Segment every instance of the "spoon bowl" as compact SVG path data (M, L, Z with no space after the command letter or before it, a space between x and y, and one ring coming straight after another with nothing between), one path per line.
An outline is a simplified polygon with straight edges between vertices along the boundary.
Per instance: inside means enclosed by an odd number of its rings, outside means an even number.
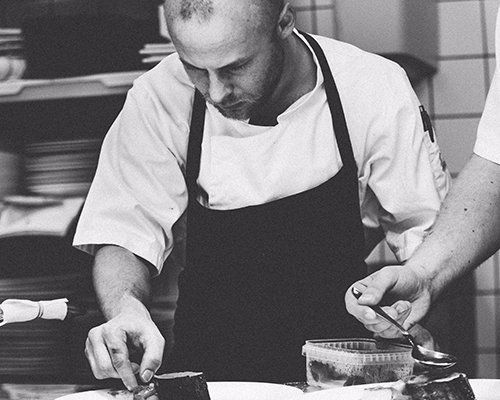
M374 306L368 305L371 309L377 313L378 315L397 328L411 345L412 347L412 356L417 363L423 366L427 367L444 369L445 368L449 368L455 365L458 361L456 357L450 354L428 349L416 343L416 342L412 335L395 320L391 317L379 306ZM359 289L352 287L351 291L354 297L357 299L363 294Z

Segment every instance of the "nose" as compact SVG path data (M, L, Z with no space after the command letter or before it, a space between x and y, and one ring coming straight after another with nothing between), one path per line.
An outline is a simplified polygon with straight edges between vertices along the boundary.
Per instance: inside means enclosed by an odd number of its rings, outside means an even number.
M208 92L211 100L215 103L221 103L224 98L231 92L231 87L228 81L224 79L219 75L215 73L209 73L209 80L208 84L209 84Z

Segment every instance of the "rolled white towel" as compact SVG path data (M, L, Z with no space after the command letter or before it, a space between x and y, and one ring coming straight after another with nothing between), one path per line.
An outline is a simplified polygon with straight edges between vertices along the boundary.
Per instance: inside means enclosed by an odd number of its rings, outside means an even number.
M37 318L63 320L66 318L68 311L68 299L64 298L45 301L36 301L16 299L10 299L6 300L0 304L0 308L2 313L0 327L6 324L30 321Z

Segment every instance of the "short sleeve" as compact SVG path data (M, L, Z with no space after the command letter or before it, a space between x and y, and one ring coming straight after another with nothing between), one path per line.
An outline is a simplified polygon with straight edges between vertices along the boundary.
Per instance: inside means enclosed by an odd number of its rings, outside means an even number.
M365 169L369 171L368 186L376 201L367 212L366 218L372 220L372 225L380 225L384 230L387 243L400 262L408 259L414 251L418 247L433 224L450 184L450 176L442 159L435 134L430 125L430 120L422 109L404 71L398 67L394 67L380 81L378 115L373 116L374 121L367 139L366 161Z
M474 153L495 163L500 164L500 67L500 12L497 16L496 33L496 69L489 91L484 110L478 129L476 143L474 149Z
M180 163L171 149L172 136L182 134L174 122L167 119L168 113L159 109L146 92L132 88L129 92L123 108L107 134L103 143L96 173L78 223L73 243L76 248L92 253L97 244L109 244L121 246L150 262L160 271L166 259L172 250L175 239L171 230L185 210L187 203L187 196L184 178ZM157 114L162 116L160 120Z

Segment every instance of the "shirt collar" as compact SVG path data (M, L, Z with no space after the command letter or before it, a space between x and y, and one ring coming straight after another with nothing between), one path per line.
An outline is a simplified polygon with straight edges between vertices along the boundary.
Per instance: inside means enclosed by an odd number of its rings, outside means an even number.
M294 29L294 34L306 45L310 52L313 57L316 67L316 83L314 88L310 91L302 96L293 103L282 113L277 117L278 122L293 113L304 105L320 90L322 85L324 81L324 77L320 67L319 62L313 50L307 41L300 32L296 29Z

